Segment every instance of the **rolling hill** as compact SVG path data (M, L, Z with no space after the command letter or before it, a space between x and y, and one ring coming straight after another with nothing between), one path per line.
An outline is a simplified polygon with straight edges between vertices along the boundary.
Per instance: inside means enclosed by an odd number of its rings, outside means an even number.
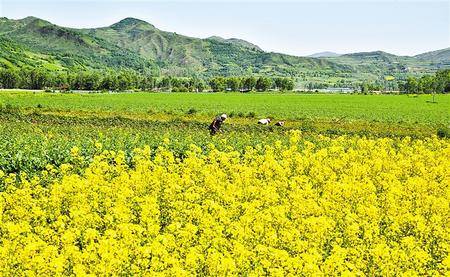
M313 53L315 54L308 55L308 57L317 58L333 57L337 57L341 55L342 54L339 54L334 52L328 51L324 51L326 52Z
M101 39L87 35L78 30L60 27L38 18L32 17L28 17L21 20L11 20L4 18L0 19L0 40L2 44L9 45L17 50L22 58L20 64L13 53L2 51L0 59L8 60L9 64L19 66L35 66L46 65L46 61L53 61L49 64L54 64L56 68L71 68L75 69L92 68L96 69L109 68L117 68L121 67L137 69L147 68L153 70L157 69L156 65L153 61L144 59L134 52L124 49L117 45ZM4 56L9 54L9 58Z
M425 62L428 62L432 64L437 64L443 66L450 66L450 47L443 49L424 53L414 56L415 58Z
M189 37L170 32L161 31L149 23L133 18L127 18L108 27L81 30L84 34L110 42L120 47L138 54L146 59L153 60L160 66L162 74L179 75L189 75L199 73L203 75L228 75L261 74L291 76L301 71L312 70L350 70L350 68L332 62L273 53L266 53L257 46L243 40L233 39L228 40L217 37L202 39Z
M257 47L239 39L223 40L215 38L203 39L193 38L169 32L161 31L150 24L139 19L127 18L108 27L88 29L76 29L61 27L34 17L29 17L19 20L13 20L5 18L0 19L0 41L7 46L18 51L2 51L0 59L2 66L45 66L52 63L54 68L96 69L105 68L129 68L141 71L145 70L178 76L193 75L197 74L203 76L222 75L265 74L271 75L294 76L302 71L327 70L331 72L338 70L352 70L344 65L339 65L329 61L263 52ZM34 59L38 56L43 58Z
M347 54L336 57L328 57L327 60L342 64L350 65L359 72L368 73L373 73L377 75L385 73L423 73L433 69L428 67L427 64L413 57L405 56L399 56L381 51L374 51L372 52L364 52Z
M264 51L256 45L240 39L226 39L215 36L204 39L190 37L160 30L148 22L133 18L126 18L107 27L82 29L66 28L35 17L27 17L19 20L0 18L0 67L33 67L38 66L53 70L71 69L75 70L94 69L131 69L156 75L191 76L203 76L262 75L296 77L301 80L340 79L356 80L361 79L376 79L386 75L422 74L432 72L441 67L449 66L449 48L412 57L397 56L381 51L340 55L322 55L318 58L310 57L300 57Z

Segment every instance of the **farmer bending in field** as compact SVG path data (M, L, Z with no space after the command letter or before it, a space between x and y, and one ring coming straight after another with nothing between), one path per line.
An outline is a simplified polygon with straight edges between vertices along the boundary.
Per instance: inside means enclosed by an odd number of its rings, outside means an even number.
M223 122L227 119L227 115L225 114L220 115L222 116L217 116L210 125L209 127L210 131L210 134L213 135L220 131L220 128Z

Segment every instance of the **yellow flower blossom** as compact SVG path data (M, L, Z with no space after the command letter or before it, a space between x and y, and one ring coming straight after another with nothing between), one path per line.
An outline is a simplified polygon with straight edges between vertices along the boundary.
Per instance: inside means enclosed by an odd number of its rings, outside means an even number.
M294 130L287 144L277 141L274 145L246 146L242 155L228 143L219 150L211 144L203 148L191 144L182 159L168 148L170 140L165 138L159 149L152 150L147 146L134 150L131 164L123 151L111 151L96 142L97 154L85 169L75 159L58 167L50 165L37 177L0 173L0 275L71 275L82 276L113 275L171 275L180 276L203 275L295 276L300 275L446 275L450 269L450 140L434 137L422 140L381 138L377 139L346 136L334 138L319 136L312 142ZM75 147L70 151L73 158L80 156L80 149Z

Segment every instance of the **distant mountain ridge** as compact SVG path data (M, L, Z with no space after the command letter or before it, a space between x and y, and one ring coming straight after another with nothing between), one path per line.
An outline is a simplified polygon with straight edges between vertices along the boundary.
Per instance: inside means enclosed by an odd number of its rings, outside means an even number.
M18 20L0 18L0 67L31 67L40 66L50 70L73 69L77 70L96 69L129 69L148 72L157 75L190 76L206 76L261 75L297 77L305 81L326 80L331 77L344 80L376 79L386 75L400 76L407 73L422 74L432 72L440 68L449 66L450 54L449 48L421 54L414 57L397 56L380 51L339 55L331 52L320 53L320 58L302 57L264 51L255 44L236 38L226 39L216 36L203 39L190 37L160 30L148 22L134 18L126 18L107 27L79 29L62 27L35 17L28 17Z
M317 58L332 57L337 57L343 55L341 54L336 53L334 52L327 51L323 52L315 53L307 56L310 57Z
M430 62L441 63L450 64L450 47L444 49L428 52L416 55L414 57L421 60Z
M207 38L207 39L222 42L238 45L249 48L249 49L261 51L262 52L263 50L258 46L254 44L244 40L235 38L224 39L224 38L217 36L212 36Z

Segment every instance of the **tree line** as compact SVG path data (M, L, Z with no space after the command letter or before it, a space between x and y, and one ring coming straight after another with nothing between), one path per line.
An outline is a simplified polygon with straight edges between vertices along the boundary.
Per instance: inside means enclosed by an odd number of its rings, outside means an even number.
M450 69L438 70L434 75L425 75L418 77L411 76L403 77L401 76L398 80L393 76L388 76L382 77L376 80L366 81L361 82L349 80L342 80L323 82L311 81L309 82L305 81L303 86L306 91L311 91L336 88L346 88L351 90L355 93L372 93L376 92L387 93L418 94L443 93L450 93Z
M360 92L364 93L368 92L381 91L398 91L404 94L419 94L442 93L450 93L450 69L438 70L434 75L425 75L418 77L409 76L404 80L400 80L396 81L392 78L381 81L368 83L369 82L363 82L360 86Z
M131 70L109 71L88 71L70 72L62 71L54 72L38 68L32 69L0 69L0 88L11 89L11 88L32 89L47 89L65 91L76 90L99 91L118 91L131 90L154 91L191 92L195 92L212 91L216 92L223 91L237 91L246 92L255 90L260 91L274 90L289 91L294 89L294 82L291 78L275 77L255 77L251 76L233 77L214 77L210 78L182 77L157 77L145 74L141 74Z
M417 94L440 93L450 93L450 69L441 70L436 72L435 75L425 75L419 78L417 77L408 77L405 82L401 83L401 91L405 93Z
M211 91L215 92L224 91L237 91L246 92L255 90L260 91L274 90L283 91L290 91L294 89L295 84L293 79L280 77L251 76L199 78L195 77L158 77L148 74L144 74L131 70L105 71L79 71L75 72L63 71L51 71L40 68L31 69L0 69L0 88L45 89L65 91L76 90L99 91L120 91L131 90L154 91L193 92ZM352 83L338 83L339 87L348 87L362 93L400 91L400 93L412 94L433 93L450 93L450 69L438 70L434 75L426 75L419 77L410 76L403 80L395 80L394 77L372 82ZM321 87L316 87L309 84L306 89L328 88L331 84Z

